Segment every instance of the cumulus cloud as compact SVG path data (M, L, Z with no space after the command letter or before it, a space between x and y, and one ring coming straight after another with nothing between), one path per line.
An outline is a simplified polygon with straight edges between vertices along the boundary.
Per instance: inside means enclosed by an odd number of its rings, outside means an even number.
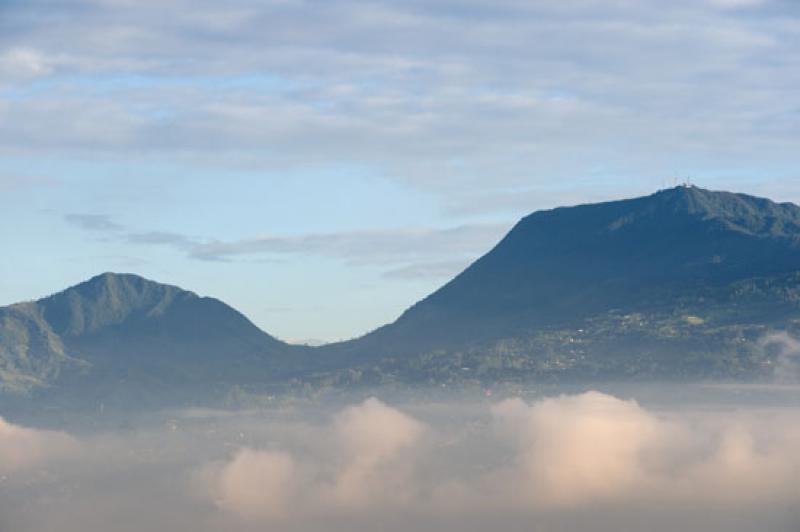
M515 474L520 495L542 504L570 505L629 493L649 477L645 466L646 451L652 450L669 435L664 426L635 403L621 400L599 393L591 392L577 396L567 396L544 400L529 407L520 400L511 400L498 404L492 411L513 439L518 452L515 462Z
M508 484L518 488L501 495L518 504L541 508L577 507L601 503L621 506L653 503L758 506L767 501L787 503L798 499L791 488L792 478L800 469L800 460L791 450L799 443L800 433L784 415L774 415L768 420L735 414L719 415L655 414L644 409L634 401L622 400L602 393L591 392L580 395L551 398L528 405L519 400L509 400L495 406L492 413L506 435L512 438L515 451L514 467L507 471L497 471L485 479L494 490Z
M410 495L406 484L411 466L406 462L395 462L401 452L418 444L424 431L423 424L409 416L373 398L358 406L348 408L336 417L333 428L336 439L345 458L344 466L338 471L331 495L335 504L346 507L366 507L377 499L390 500L394 503L405 502Z
M344 410L335 417L329 426L317 435L332 446L327 455L298 458L286 451L241 449L217 473L205 476L215 484L212 491L218 494L218 505L223 509L248 520L283 520L305 516L346 513L359 510L369 512L371 507L388 504L394 506L407 502L409 496L411 463L397 460L401 455L419 443L425 429L422 423L374 398Z
M219 507L248 519L265 518L274 519L284 517L292 500L297 494L297 469L292 456L284 452L260 451L249 449L241 449L221 471L218 479Z
M219 507L242 517L266 523L278 519L296 524L310 517L362 518L378 512L388 516L398 509L419 519L442 519L452 524L473 517L506 514L522 520L587 512L607 516L619 512L633 516L660 504L673 508L700 506L721 512L800 502L793 488L793 478L800 470L800 460L792 450L800 443L800 431L790 428L798 413L745 414L650 412L635 402L596 392L542 399L529 404L519 399L509 399L491 407L492 423L475 432L464 432L454 441L446 431L439 432L374 399L343 411L318 436L338 450L332 453L290 454L285 451L239 451L213 479L224 493ZM459 455L476 442L482 441L476 464ZM422 434L427 434L433 445L422 445Z
M77 441L65 434L56 432L30 429L12 424L0 417L0 475L14 473L41 466L53 460L67 456L77 451Z

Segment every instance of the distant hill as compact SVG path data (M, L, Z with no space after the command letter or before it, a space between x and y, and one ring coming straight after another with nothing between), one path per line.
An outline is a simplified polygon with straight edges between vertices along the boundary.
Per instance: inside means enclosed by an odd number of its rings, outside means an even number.
M67 397L83 402L132 404L192 403L218 399L236 385L253 385L270 381L285 371L293 353L299 350L264 333L238 312L216 299L203 297L176 287L152 282L136 275L105 273L64 291L38 301L0 308L0 383L6 393L33 393L43 396Z
M398 320L355 340L316 347L288 345L259 330L241 314L219 301L132 275L107 273L42 300L0 308L0 397L37 397L51 405L88 404L150 405L207 404L237 398L368 384L474 384L643 379L757 379L769 377L779 362L779 352L764 349L760 341L770 330L800 332L800 207L741 194L678 187L640 198L542 211L526 216L490 251L447 284L403 313Z

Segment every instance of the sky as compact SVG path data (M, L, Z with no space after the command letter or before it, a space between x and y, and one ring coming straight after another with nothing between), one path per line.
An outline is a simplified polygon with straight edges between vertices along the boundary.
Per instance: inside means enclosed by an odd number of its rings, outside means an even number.
M642 195L688 180L698 185L800 202L800 4L795 0L576 0L561 2L530 0L320 1L302 0L0 0L0 305L42 297L105 271L131 272L220 299L239 309L265 331L289 341L346 339L389 322L491 248L520 217L538 209Z

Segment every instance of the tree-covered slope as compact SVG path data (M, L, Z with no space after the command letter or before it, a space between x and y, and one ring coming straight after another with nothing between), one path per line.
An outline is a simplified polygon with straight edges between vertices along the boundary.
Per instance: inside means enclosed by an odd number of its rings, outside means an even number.
M266 382L285 371L296 349L264 333L238 312L216 299L201 297L177 287L156 283L134 275L106 273L54 295L35 302L14 305L0 309L0 358L4 391L96 402L144 403L204 402L225 393L233 386Z
M52 329L43 317L41 309L34 303L20 303L0 309L0 393L25 393L31 390L44 387L58 379L62 372L76 369L83 366L79 361L69 357L60 338Z

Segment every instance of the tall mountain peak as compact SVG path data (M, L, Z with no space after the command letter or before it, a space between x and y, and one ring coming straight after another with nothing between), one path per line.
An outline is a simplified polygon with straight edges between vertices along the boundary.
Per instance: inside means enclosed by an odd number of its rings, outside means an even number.
M652 237L678 234L687 230L726 230L757 236L777 238L800 238L800 207L791 203L777 203L767 199L744 194L709 190L690 185L682 185L677 187L662 190L650 195L637 198L559 208L534 212L521 220L508 237L514 237L517 231L544 230L548 231L569 230L581 225L591 239L595 239L600 234L635 231L650 233ZM572 238L565 242L570 245L576 244Z
M478 338L509 336L584 319L614 310L659 306L664 307L720 290L742 280L785 275L800 270L800 207L743 194L707 190L693 186L679 186L637 198L543 210L527 215L490 251L447 284L406 311L397 322L370 334L370 348L395 351L412 336L419 349L434 349L446 345L460 345Z

